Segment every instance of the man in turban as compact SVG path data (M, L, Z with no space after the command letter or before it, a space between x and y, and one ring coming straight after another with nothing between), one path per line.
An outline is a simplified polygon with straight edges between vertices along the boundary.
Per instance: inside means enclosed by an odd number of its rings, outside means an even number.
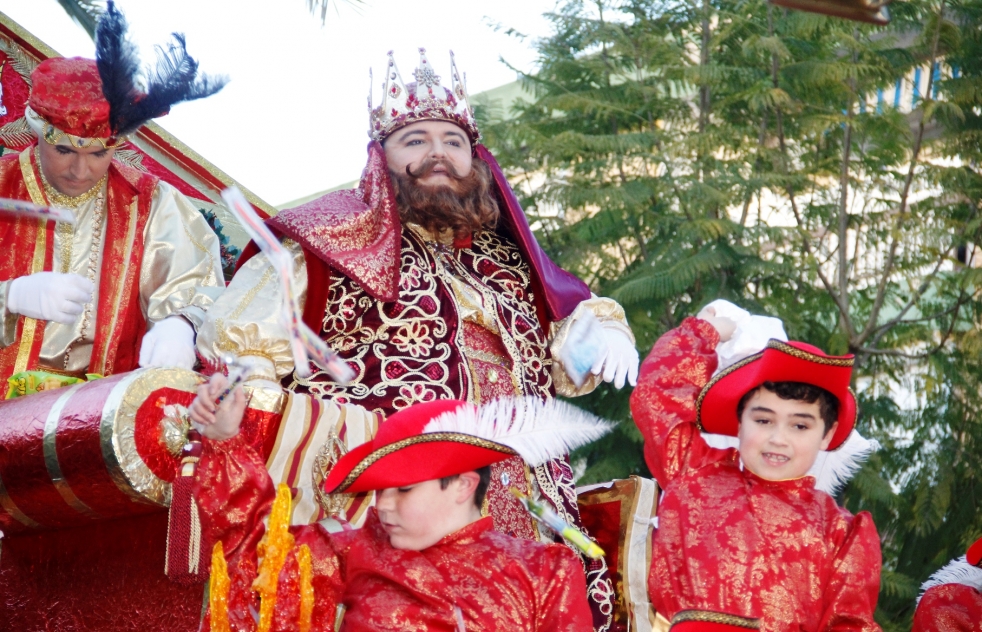
M32 147L0 159L0 196L73 211L76 225L26 218L0 219L0 303L0 369L3 381L23 371L38 370L77 377L90 373L107 375L146 366L194 366L194 331L223 285L218 239L197 210L180 192L153 176L116 161L113 153L147 120L165 114L173 103L211 95L225 83L197 76L197 63L186 54L183 37L178 35L150 74L144 89L137 85L138 60L133 46L126 38L126 21L110 1L96 33L97 59L55 58L43 61L31 75L32 90L24 115L38 139Z

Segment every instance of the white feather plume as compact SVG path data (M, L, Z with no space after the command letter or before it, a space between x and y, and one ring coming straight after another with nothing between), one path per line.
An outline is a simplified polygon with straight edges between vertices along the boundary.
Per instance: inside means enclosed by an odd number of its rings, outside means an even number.
M423 433L452 432L472 435L508 446L514 450L528 463L533 466L541 465L551 459L560 457L578 447L591 443L609 432L613 428L613 424L560 400L550 399L543 401L534 397L498 399L476 408L472 406L462 406L454 411L445 413L433 420L424 428Z
M879 443L875 440L866 439L854 429L843 444L834 451L821 451L807 474L816 478L815 488L834 496L849 482L873 452L879 449ZM738 448L739 442L738 437L706 433L701 433L709 446L720 449Z
M959 558L953 560L937 571L926 581L922 584L918 602L927 590L935 586L954 583L961 584L982 591L982 569L969 564L964 555Z

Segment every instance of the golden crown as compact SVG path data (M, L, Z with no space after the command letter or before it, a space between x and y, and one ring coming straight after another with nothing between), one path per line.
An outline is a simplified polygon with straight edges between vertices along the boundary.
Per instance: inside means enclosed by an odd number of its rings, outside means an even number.
M368 99L370 118L369 136L374 140L381 142L398 129L415 122L429 120L441 120L455 123L469 133L472 143L478 142L480 138L464 83L460 78L455 62L454 53L450 50L451 76L452 82L451 89L442 86L440 76L436 74L429 62L425 49L420 47L420 64L413 72L415 81L407 84L402 79L395 62L393 52L389 50L382 100L378 107L373 107L371 88Z

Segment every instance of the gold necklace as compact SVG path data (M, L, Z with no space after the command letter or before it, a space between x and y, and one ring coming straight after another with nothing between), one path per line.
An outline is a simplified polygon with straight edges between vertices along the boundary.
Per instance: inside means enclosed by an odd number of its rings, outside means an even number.
M39 154L36 149L35 155L38 161L38 171L41 177L41 182L47 198L52 205L64 208L73 209L77 208L89 201L99 194L107 180L108 173L103 176L95 186L78 196L71 196L60 192L56 189L48 182L40 165L40 161Z

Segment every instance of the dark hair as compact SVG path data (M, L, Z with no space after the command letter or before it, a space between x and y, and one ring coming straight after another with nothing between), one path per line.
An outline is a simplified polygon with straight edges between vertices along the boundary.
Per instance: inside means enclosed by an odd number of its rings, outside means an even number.
M743 410L751 397L762 388L777 395L780 399L801 401L807 403L813 403L818 402L820 415L824 423L824 434L827 434L838 419L839 403L838 399L828 391L820 387L811 384L790 381L774 382L768 381L749 391L742 397L737 406L737 416L742 417Z
M476 472L479 476L479 482L475 490L474 499L475 504L479 509L482 508L485 497L490 483L491 475L491 465L477 468ZM454 480L458 479L460 475L458 474L439 479L441 489L446 489Z

